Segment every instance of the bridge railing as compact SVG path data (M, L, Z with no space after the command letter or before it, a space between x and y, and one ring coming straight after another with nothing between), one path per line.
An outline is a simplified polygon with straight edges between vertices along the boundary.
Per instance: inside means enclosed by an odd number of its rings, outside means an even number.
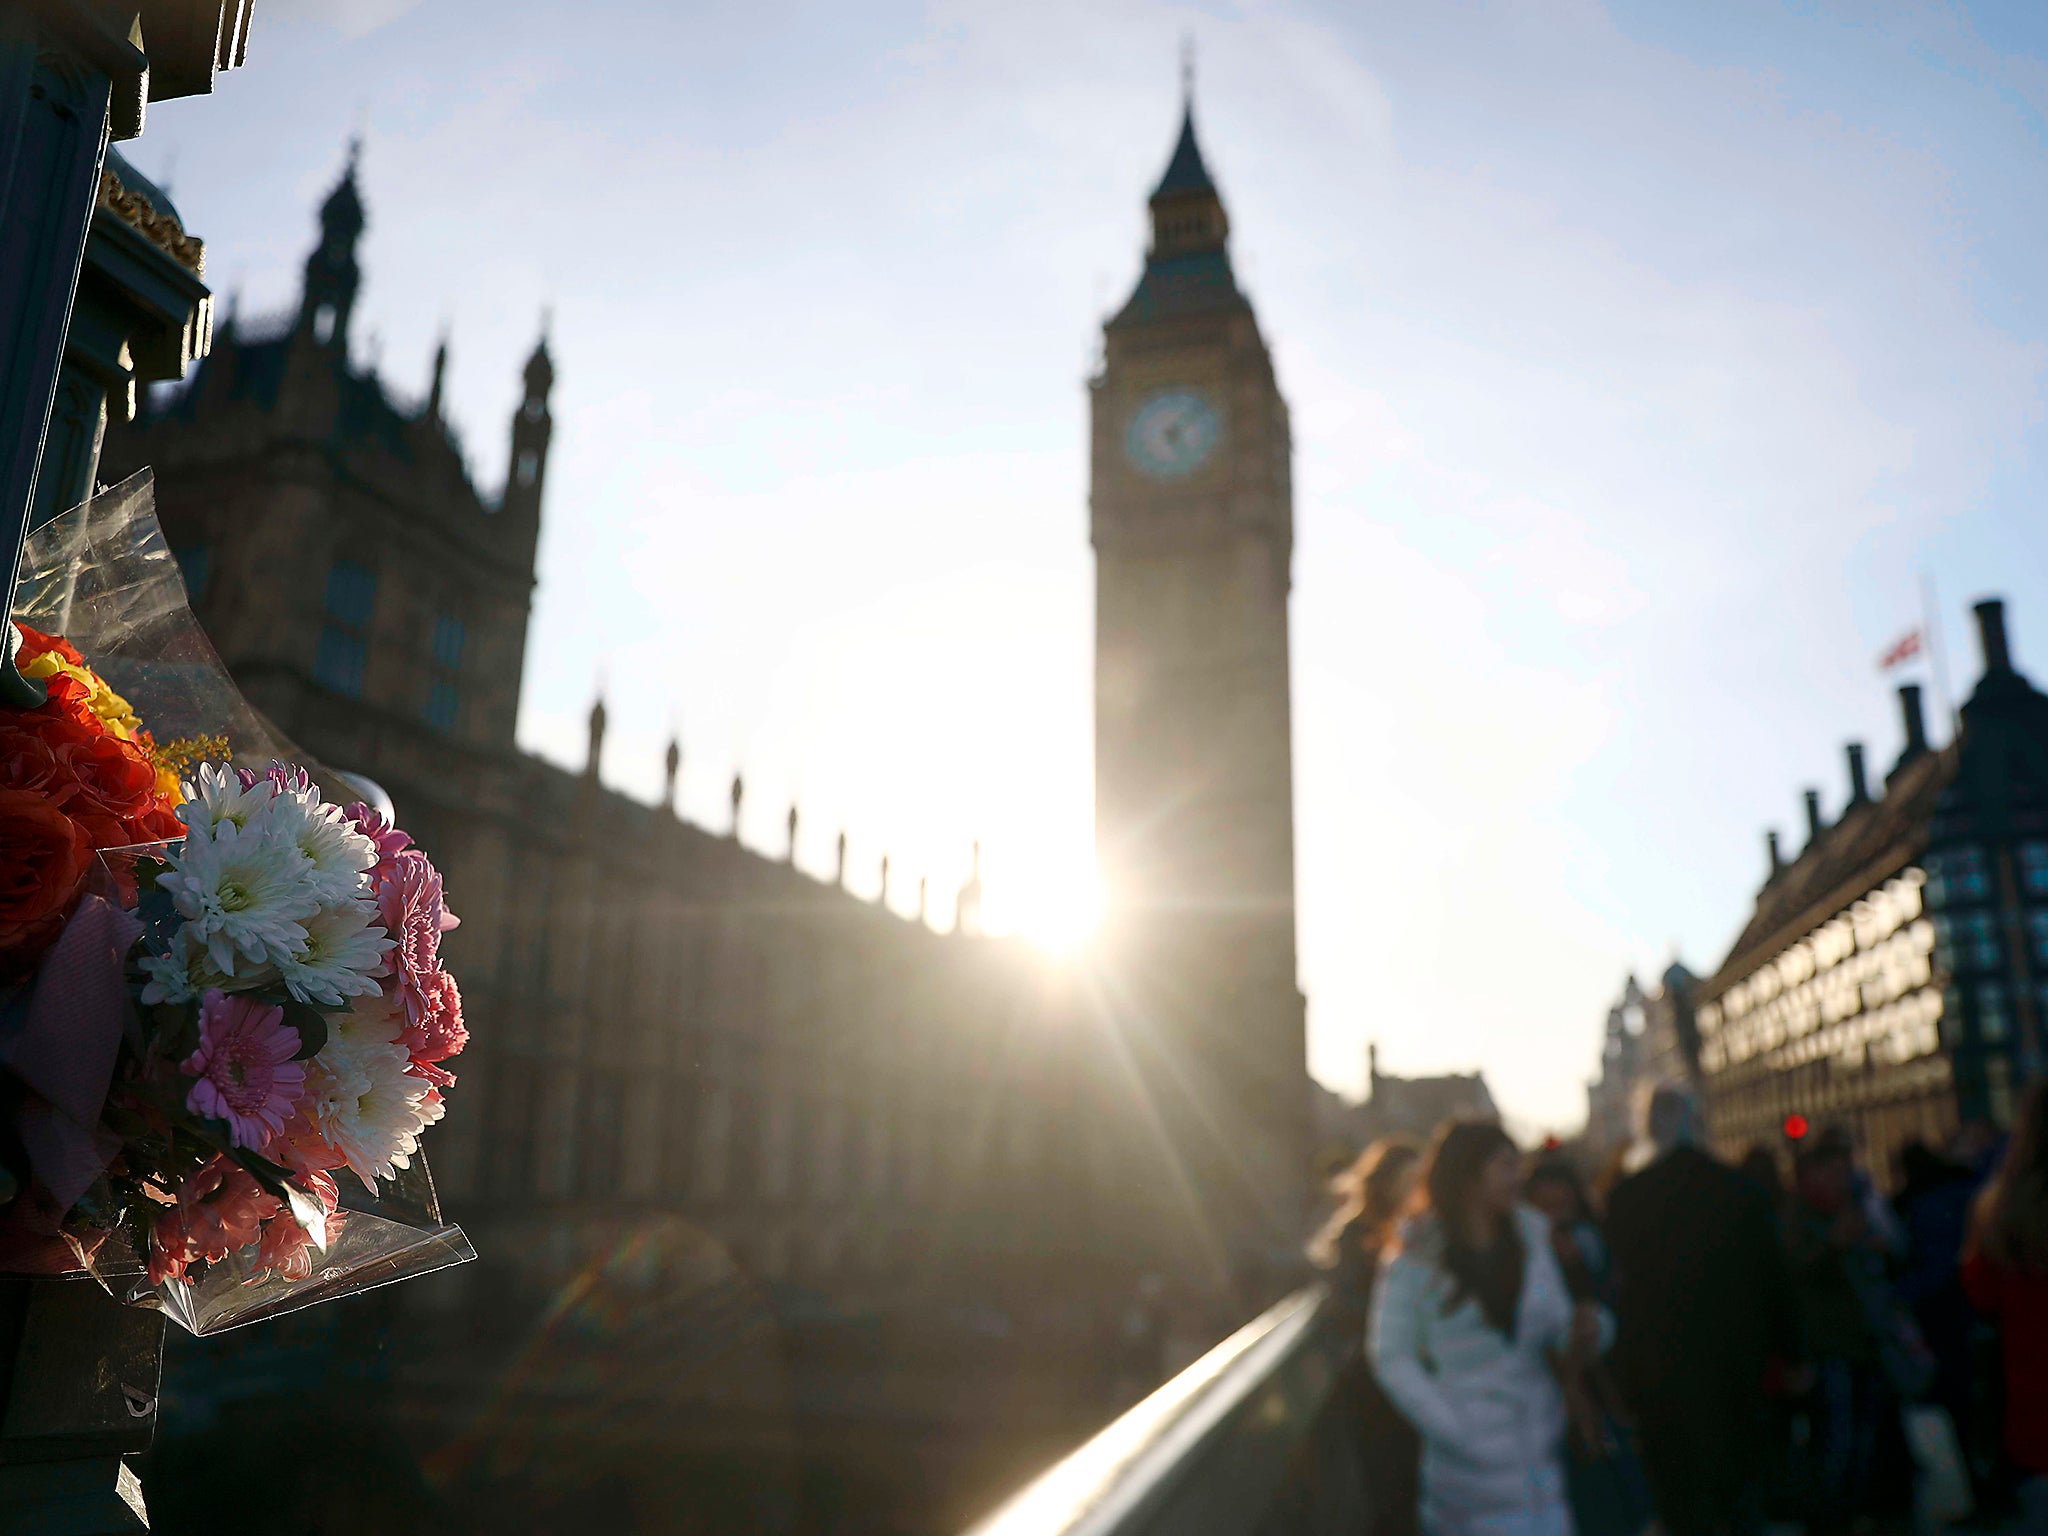
M981 1536L1324 1536L1363 1528L1366 1496L1352 1405L1341 1384L1359 1349L1320 1286L1297 1292L1233 1334L1032 1482L968 1534Z

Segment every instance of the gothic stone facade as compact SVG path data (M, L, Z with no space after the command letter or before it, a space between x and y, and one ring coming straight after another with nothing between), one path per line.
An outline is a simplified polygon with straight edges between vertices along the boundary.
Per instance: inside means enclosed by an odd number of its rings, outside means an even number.
M1079 1101L1088 1057L1063 980L1020 943L932 930L598 783L603 712L594 713L587 770L571 774L516 750L514 733L551 425L552 364L544 341L527 364L505 487L493 497L474 485L440 405L441 357L425 401L401 404L348 350L362 210L352 170L325 204L298 311L270 327L227 321L194 383L106 444L104 477L153 468L160 518L202 622L250 699L317 759L378 781L443 869L462 924L446 941L473 1031L431 1158L446 1209L470 1231L480 1262L397 1293L406 1338L431 1337L400 1397L427 1443L472 1435L532 1326L625 1250L703 1285L806 1298L814 1316L941 1322L972 1336L946 1345L970 1369L977 1337L1037 1338L1047 1361L1088 1357L1095 1314L1128 1284L1089 1189L1119 1164L1107 1130L1125 1118ZM860 1372L887 1407L836 1407L841 1428L881 1416L971 1439L978 1428L1042 1456L1046 1423L1070 1437L1106 1412L1092 1378L1055 1377L1011 1426L990 1423L1000 1396L941 1391L883 1357ZM599 1386L576 1396L587 1415L624 1379L661 1407L625 1420L673 1426L708 1417L701 1378L671 1371L659 1389L599 1370ZM590 1347L616 1364L649 1343L631 1333ZM713 1308L692 1348L717 1353L724 1314ZM921 1491L941 1507L953 1496L936 1473ZM873 1454L864 1446L843 1455L856 1477ZM770 1416L785 1429L798 1410L783 1401Z
M1148 1269L1202 1331L1275 1284L1298 1239L1310 1113L1294 955L1286 604L1291 537L1286 416L1256 324L1228 272L1222 210L1188 128L1154 203L1155 245L1095 384L1102 849L1121 891L1115 959L1105 971L1061 972L1015 942L934 932L677 817L667 805L639 805L601 786L602 707L580 776L519 753L513 739L550 437L553 366L544 340L527 363L502 492L476 486L440 407L444 349L424 401L400 402L348 349L364 215L352 169L325 204L297 312L264 327L229 318L195 382L107 443L106 478L153 467L160 517L206 628L251 699L318 759L377 780L442 867L463 925L446 939L473 1033L431 1156L446 1208L470 1230L480 1262L395 1292L396 1412L493 1529L529 1529L552 1498L586 1518L601 1487L642 1530L675 1528L686 1506L764 1531L813 1524L820 1480L871 1529L947 1529L1106 1416L1127 1369L1105 1370L1104 1328ZM1188 403L1214 430L1185 470L1174 456Z

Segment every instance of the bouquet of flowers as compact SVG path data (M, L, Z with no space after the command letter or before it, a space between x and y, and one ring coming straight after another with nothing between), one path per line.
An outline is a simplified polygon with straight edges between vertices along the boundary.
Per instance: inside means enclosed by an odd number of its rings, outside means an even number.
M441 934L454 927L437 869L384 812L362 801L330 802L304 766L235 767L226 735L156 741L135 710L69 642L16 620L19 667L48 690L38 709L0 712L0 1270L49 1274L88 1268L125 1298L157 1304L197 1333L251 1320L470 1257L459 1230L442 1224L418 1153L421 1134L441 1117L465 1034L458 986L439 961Z

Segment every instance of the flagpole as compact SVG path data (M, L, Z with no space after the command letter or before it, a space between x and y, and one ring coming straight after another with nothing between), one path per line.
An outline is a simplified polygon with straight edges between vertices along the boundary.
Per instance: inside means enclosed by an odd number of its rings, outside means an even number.
M1923 624L1928 637L1931 675L1936 687L1938 707L1951 724L1951 742L1960 735L1960 722L1954 707L1947 672L1939 622L1939 610L1931 577L1924 569L1920 576Z

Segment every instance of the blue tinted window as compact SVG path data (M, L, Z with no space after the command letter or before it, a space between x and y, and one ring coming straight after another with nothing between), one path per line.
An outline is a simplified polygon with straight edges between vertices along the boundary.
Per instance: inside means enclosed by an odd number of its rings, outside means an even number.
M1989 912L1980 911L1963 914L1955 920L1955 960L1958 968L1994 969L2003 962L2001 936L1996 916Z
M1997 983L1988 983L1979 987L1977 996L1978 1010L1977 1018L1979 1038L1986 1042L2004 1041L2010 1031L2004 988Z
M366 655L364 640L330 623L322 626L314 664L315 680L334 691L353 698L361 695Z
M326 585L325 606L328 614L345 626L359 630L367 627L374 607L377 577L368 569L354 561L336 561L331 568Z
M455 685L446 681L437 681L431 686L423 713L424 722L438 730L451 731L455 726L459 705L459 695Z
M460 620L452 616L442 615L436 621L432 635L431 652L435 666L452 671L459 667L464 641L464 627Z
M2029 841L2021 844L2018 850L2022 883L2028 892L2034 894L2048 894L2048 843Z

